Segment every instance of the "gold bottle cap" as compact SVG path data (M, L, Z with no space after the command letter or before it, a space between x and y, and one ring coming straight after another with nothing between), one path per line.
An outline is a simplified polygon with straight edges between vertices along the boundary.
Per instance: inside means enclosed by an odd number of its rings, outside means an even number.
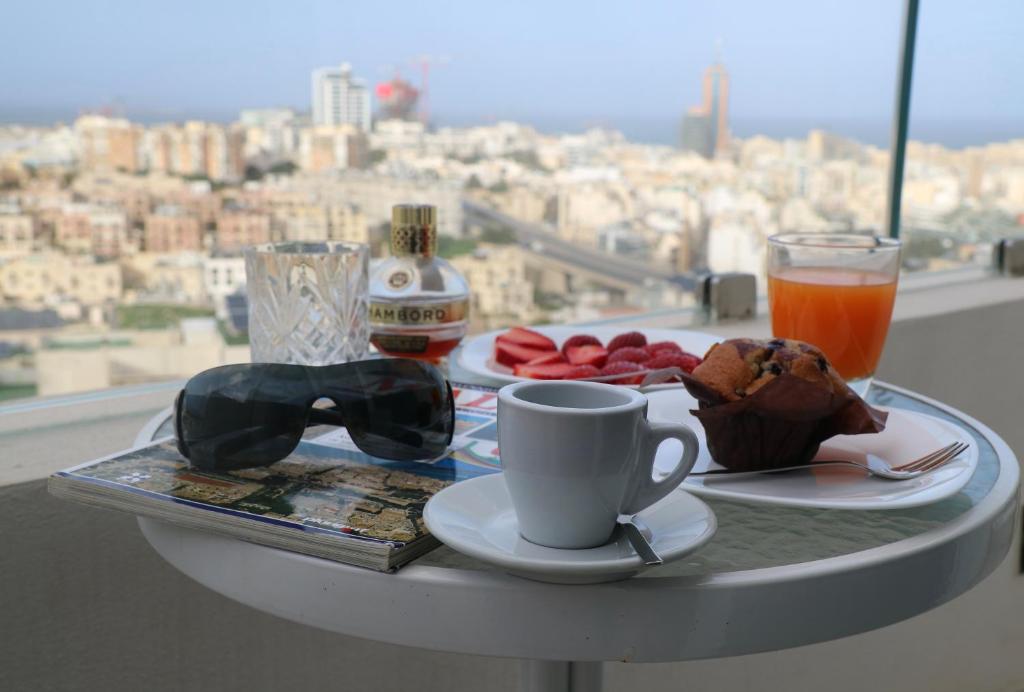
M436 253L437 245L436 208L431 205L394 205L392 211L391 250L393 255L411 255L432 256Z

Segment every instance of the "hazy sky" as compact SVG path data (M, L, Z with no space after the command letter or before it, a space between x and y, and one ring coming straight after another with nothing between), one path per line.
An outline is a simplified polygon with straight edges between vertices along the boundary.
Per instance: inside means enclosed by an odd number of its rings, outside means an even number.
M716 39L732 79L731 114L739 130L774 120L885 122L891 114L901 9L900 0L762 0L646 2L530 1L506 2L330 2L68 1L7 3L0 26L0 119L35 113L73 114L80 108L119 103L129 116L146 119L194 116L229 119L242 107L288 105L308 109L310 69L347 61L371 84L393 75L395 67L418 84L419 73L409 62L421 53L449 58L431 73L431 107L438 120L453 122L507 118L554 122L674 121L699 99L700 72L714 58ZM1024 46L1018 38L1024 23L1024 2L1017 0L922 0L912 111L918 120L999 121L1024 130Z

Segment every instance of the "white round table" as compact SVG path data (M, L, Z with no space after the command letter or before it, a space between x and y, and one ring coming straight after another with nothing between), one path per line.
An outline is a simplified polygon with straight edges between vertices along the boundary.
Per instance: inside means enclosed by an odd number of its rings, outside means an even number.
M970 432L980 451L979 465L969 484L956 496L923 508L867 512L772 507L709 499L720 526L714 540L691 556L624 582L583 586L552 585L516 578L442 546L391 575L261 546L140 517L138 522L147 540L170 564L207 587L237 601L293 621L352 636L433 650L523 659L522 690L595 690L601 687L601 661L660 662L731 656L795 647L872 630L915 616L962 594L988 575L1004 558L1011 544L1018 502L1018 462L1009 447L986 426L956 410L907 391L876 382L871 398L877 403L922 411L955 422ZM140 433L139 443L167 434L167 413L157 417Z

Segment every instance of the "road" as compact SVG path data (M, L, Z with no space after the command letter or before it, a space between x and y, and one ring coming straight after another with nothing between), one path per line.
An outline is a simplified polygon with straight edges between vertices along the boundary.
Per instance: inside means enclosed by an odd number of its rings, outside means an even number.
M580 246L564 240L540 225L524 222L473 201L463 199L463 208L466 217L512 229L515 233L519 244L524 247L561 263L579 267L583 271L594 274L605 275L617 281L642 286L649 279L669 281L691 290L695 284L694 277L684 274L675 274L664 269L633 260L626 259L597 250Z

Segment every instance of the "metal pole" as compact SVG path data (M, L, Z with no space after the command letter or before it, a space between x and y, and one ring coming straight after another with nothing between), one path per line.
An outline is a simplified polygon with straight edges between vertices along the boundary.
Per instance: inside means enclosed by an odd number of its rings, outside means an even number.
M571 692L570 662L530 660L520 660L519 692Z
M519 692L600 692L603 688L603 664L599 662L570 662L527 660L520 660Z
M919 0L905 0L902 30L902 40L896 89L896 99L893 122L887 217L888 221L888 236L895 238L899 236L902 185L903 181L906 144L909 115L911 86L918 14Z
M570 662L570 692L601 692L603 689L603 664L600 662Z

